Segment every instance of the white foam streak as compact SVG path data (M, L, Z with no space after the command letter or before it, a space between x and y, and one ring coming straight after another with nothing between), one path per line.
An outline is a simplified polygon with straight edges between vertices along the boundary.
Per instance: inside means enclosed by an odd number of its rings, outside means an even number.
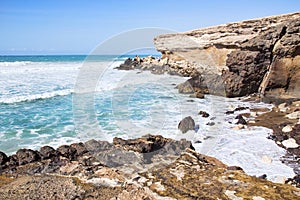
M10 67L19 66L23 66L28 65L34 63L30 61L15 61L13 62L0 62L0 67L2 66L7 67L12 66Z
M51 98L57 96L63 96L71 94L74 91L71 89L68 89L64 90L56 91L40 94L35 94L23 96L18 96L10 98L5 98L1 99L0 97L0 103L9 104L13 103L17 103L27 101L32 101L40 99L44 99Z

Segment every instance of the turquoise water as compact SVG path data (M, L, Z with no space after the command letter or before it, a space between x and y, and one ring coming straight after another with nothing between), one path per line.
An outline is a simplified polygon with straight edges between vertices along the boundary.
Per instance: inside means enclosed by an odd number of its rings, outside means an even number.
M240 106L253 108L262 107L267 107L271 109L272 106L261 103L243 102L237 99L232 99L207 95L204 99L192 99L187 95L178 94L175 85L184 81L185 78L167 75L154 75L148 72L134 71L119 71L114 68L123 62L128 56L94 56L75 55L70 56L0 56L0 150L10 155L14 153L21 148L39 149L41 146L48 145L55 147L65 144L92 139L96 139L112 141L112 137L133 138L148 134L157 134L176 139L184 138L192 141L196 151L216 157L227 164L240 166L248 173L252 175L267 174L272 181L280 174L291 178L294 174L292 169L281 163L280 158L286 152L277 146L273 141L266 139L271 130L260 127L249 127L239 130L235 130L235 115L226 115L225 112L235 107ZM181 119L187 116L192 116L199 128L198 132L191 131L185 134L178 132L177 126ZM203 118L197 114L202 109L210 114L210 118ZM272 163L268 164L262 162L263 155L272 158ZM208 126L207 122L215 122L214 126ZM240 112L249 112L248 109ZM195 141L202 141L196 144Z
M127 86L119 83L127 82L119 79L124 75L123 79L133 80L126 72L113 69L128 57L134 57L133 55L117 57L113 55L92 56L76 55L68 56L0 56L0 151L10 154L15 152L18 148L30 148L37 149L44 145L58 146L64 144L92 138L106 139L110 139L114 136L119 136L128 137L127 130L123 129L124 126L119 124L123 122L136 125L141 123L143 127L151 126L152 121L149 113L153 107L153 104L167 102L169 94L163 94L160 87L154 84L145 84L141 87L133 88L130 82ZM89 99L84 101L92 101L92 103L82 110L74 105L74 101L85 97L86 94L74 94L74 90L79 72L91 66L96 71L103 68L103 73L98 79L102 81L100 86L89 94ZM87 81L90 77L87 74ZM162 126L159 123L157 127ZM171 88L175 87L170 85Z
M15 56L7 55L0 55L0 62L81 62L86 60L86 59L90 61L99 61L101 62L106 61L119 60L123 60L130 57L130 58L134 58L135 55L19 55ZM147 55L139 55L142 57L149 56ZM158 56L160 55L156 55L154 56Z

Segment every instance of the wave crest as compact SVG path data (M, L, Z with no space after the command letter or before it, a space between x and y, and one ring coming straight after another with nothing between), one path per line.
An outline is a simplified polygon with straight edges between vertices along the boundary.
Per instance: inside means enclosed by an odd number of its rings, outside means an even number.
M0 103L6 104L10 104L15 103L33 101L41 99L46 99L51 98L57 96L65 96L73 93L73 90L69 89L65 89L67 90L64 90L48 92L41 94L35 94L24 96L18 96L9 98L5 98L1 99L0 97Z
M23 66L28 65L34 63L30 61L14 61L12 62L0 62L0 66L8 67L9 66Z

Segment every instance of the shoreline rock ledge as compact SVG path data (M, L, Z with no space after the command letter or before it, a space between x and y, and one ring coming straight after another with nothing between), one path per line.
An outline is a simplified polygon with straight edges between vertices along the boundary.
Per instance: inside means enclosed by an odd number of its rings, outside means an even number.
M257 93L278 98L299 98L300 92L300 12L244 21L180 33L161 35L154 38L155 48L162 53L162 59L166 60L170 63L176 63L181 68L185 68L193 66L199 73L197 75L193 74L191 79L186 82L196 90L202 90L212 94L223 95L229 97L237 97Z
M227 166L217 159L195 152L191 142L184 139L177 141L157 135L147 135L141 138L124 140L120 138L114 138L113 143L103 141L91 140L84 143L76 143L69 145L64 145L56 149L48 146L43 147L38 151L27 149L21 149L15 155L7 156L1 152L2 160L0 166L0 199L68 199L129 200L133 200L202 199L300 199L300 189L288 184L273 183L267 180L247 175L239 166Z
M43 147L38 151L27 149L20 149L15 155L7 156L1 152L0 177L0 199L91 199L114 199L123 200L134 199L138 200L147 199L151 200L162 199L270 199L300 199L300 189L290 185L273 183L264 179L247 175L239 166L227 166L217 159L195 152L191 142L184 139L178 141L157 135L147 135L140 138L126 140L119 138L114 138L113 143L104 141L90 140L84 143L76 143L69 145L63 145L57 149L47 146Z

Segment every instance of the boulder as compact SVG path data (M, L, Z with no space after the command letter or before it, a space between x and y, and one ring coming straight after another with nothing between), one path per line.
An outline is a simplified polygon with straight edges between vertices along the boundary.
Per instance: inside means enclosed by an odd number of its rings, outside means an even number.
M57 150L61 156L62 156L71 160L74 160L76 157L76 150L75 148L68 145L63 145L61 146L57 149Z
M198 115L200 115L205 118L208 118L210 116L209 113L208 113L204 111L199 111Z
M52 159L50 158L54 157L58 155L58 152L53 148L49 146L43 146L42 148L41 146L39 153L40 155L43 160L46 159Z
M3 165L4 164L9 160L6 154L0 151L0 165Z
M16 155L18 162L19 165L23 165L29 163L39 161L41 159L40 155L36 151L29 149L21 149L16 152Z
M185 133L190 130L194 130L195 124L195 122L191 116L187 116L189 117L186 117L180 121L178 125L178 129L183 133Z
M237 115L235 119L239 120L235 123L238 124L247 125L247 123L245 119L244 119L242 115L238 115L238 117Z
M79 156L81 156L88 152L88 151L85 146L82 142L78 143L74 143L70 145L70 147L75 149L76 151L76 157Z

